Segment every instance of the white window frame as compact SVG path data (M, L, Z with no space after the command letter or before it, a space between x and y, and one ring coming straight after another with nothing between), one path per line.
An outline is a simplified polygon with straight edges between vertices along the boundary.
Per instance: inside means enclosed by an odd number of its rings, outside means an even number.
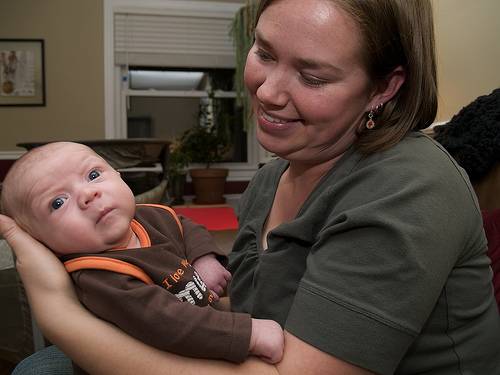
M123 82L123 67L115 66L114 57L114 14L126 12L141 14L173 14L180 13L186 15L192 14L196 15L201 13L218 15L229 14L233 15L245 4L213 2L166 0L159 1L155 0L140 1L134 0L104 0L104 59L105 99L105 139L113 139L126 138L127 120L127 101L129 95L138 96L152 96L151 91L141 90L129 90L127 81ZM255 130L253 126L248 132L248 161L244 163L220 163L221 167L229 169L228 181L242 181L249 180L257 170L260 163L268 161L271 155L260 146L256 138ZM172 93L156 91L154 96L168 96Z

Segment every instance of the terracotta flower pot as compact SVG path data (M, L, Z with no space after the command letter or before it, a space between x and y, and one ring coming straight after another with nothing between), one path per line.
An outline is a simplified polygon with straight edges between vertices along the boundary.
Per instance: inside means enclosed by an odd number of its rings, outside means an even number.
M228 175L228 169L214 168L208 169L190 169L189 172L193 182L196 197L192 202L196 204L220 204L225 203L225 198L223 197L226 179Z

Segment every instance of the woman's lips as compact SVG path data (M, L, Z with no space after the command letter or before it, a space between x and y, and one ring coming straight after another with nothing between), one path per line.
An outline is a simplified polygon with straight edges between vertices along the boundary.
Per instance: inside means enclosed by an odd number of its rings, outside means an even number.
M288 130L296 125L300 122L297 120L287 120L275 117L268 114L262 111L259 114L259 123L262 128L268 131L283 131Z
M263 112L262 113L263 118L270 122L277 123L285 124L289 121L273 117Z

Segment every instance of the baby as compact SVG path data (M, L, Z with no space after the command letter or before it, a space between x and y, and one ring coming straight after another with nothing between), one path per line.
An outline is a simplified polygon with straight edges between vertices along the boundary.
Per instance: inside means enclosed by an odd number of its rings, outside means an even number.
M14 163L4 180L1 200L3 212L13 218L25 231L51 249L62 261L73 279L79 299L89 310L140 340L160 349L195 357L214 358L243 362L249 352L271 363L279 362L283 354L283 332L279 324L271 320L252 319L249 315L217 310L213 308L232 276L221 263L227 264L227 257L216 246L206 228L178 215L170 208L157 205L136 205L132 192L114 169L91 149L81 144L69 142L54 142L31 150Z

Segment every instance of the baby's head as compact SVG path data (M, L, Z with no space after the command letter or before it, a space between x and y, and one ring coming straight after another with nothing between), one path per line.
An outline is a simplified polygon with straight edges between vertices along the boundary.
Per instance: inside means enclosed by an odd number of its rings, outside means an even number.
M17 160L8 172L3 183L1 200L3 213L11 217L27 232L59 255L74 253L97 253L111 248L125 247L130 236L130 223L135 213L135 202L133 193L116 171L90 148L81 144L69 142L54 142L33 149Z

